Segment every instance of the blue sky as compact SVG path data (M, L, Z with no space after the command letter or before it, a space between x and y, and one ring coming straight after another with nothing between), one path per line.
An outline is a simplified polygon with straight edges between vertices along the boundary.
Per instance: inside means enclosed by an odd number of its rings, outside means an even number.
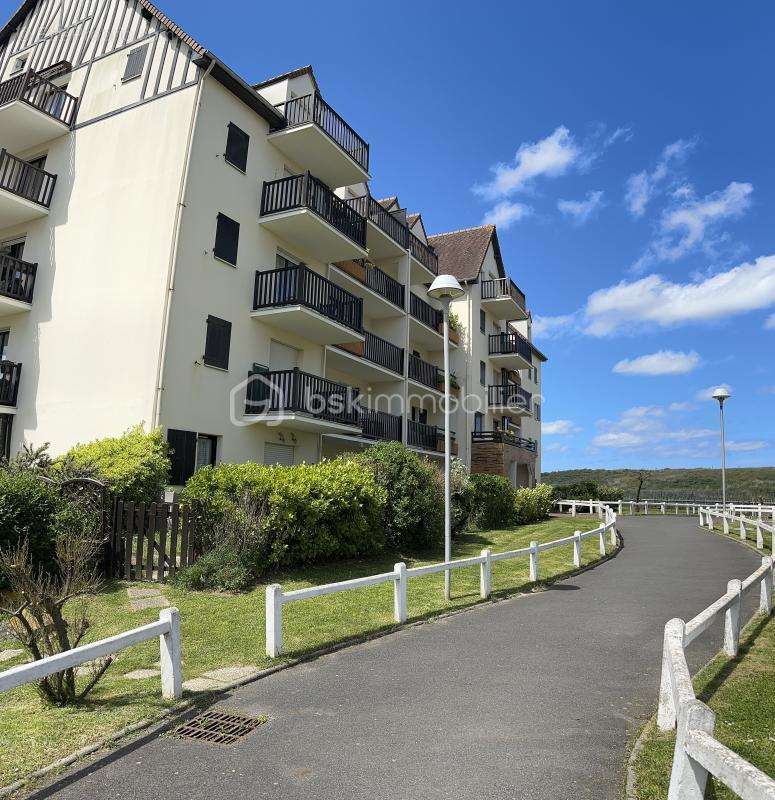
M527 295L535 319L536 343L550 356L544 372L544 469L613 466L708 466L717 464L717 407L700 392L724 382L733 389L727 412L731 466L775 464L775 160L772 156L771 41L775 9L767 4L566 2L453 4L448 2L341 4L296 2L291 5L226 0L218 4L162 0L162 9L248 80L257 80L312 62L325 97L370 144L374 194L397 194L408 209L421 211L430 233L496 221L508 270ZM16 5L2 0L5 18Z

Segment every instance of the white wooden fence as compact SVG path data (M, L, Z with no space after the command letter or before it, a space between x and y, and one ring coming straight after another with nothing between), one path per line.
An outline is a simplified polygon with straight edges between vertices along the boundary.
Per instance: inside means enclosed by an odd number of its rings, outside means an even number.
M0 692L9 690L21 685L33 682L54 674L115 653L126 648L158 636L160 644L160 655L162 694L165 699L179 699L182 695L182 682L179 613L177 608L167 608L160 611L159 620L119 634L38 660L13 667L0 673Z
M655 500L629 501L606 501L610 507L615 508L619 516L639 514L670 514L691 516L698 515L701 509L710 509L717 512L722 511L722 504L718 503L710 506L706 503L683 502ZM733 513L745 513L760 520L770 519L775 526L775 506L760 504L733 504L727 503L727 510ZM573 517L579 513L594 513L594 509L597 504L594 500L560 500L555 503L562 510L568 510Z
M699 525L713 531L717 522L725 534L730 534L736 527L742 540L746 540L749 529L755 532L757 549L763 550L765 546L763 533L768 532L771 536L771 550L775 555L775 518L770 525L764 522L761 516L748 516L737 507L728 506L726 513L720 508L710 507L702 507L699 511Z
M609 533L612 546L617 543L616 514L607 504L594 502L591 509L604 521L596 528L587 532L576 531L573 535L545 543L531 542L529 547L498 553L485 549L477 556L429 565L409 568L403 562L397 563L392 571L375 575L284 592L280 583L266 586L265 622L266 626L266 654L274 659L283 652L282 625L282 610L285 605L297 601L382 584L393 583L394 601L394 619L396 623L404 623L407 619L407 592L409 579L478 565L480 569L480 596L483 600L491 596L493 562L519 558L529 558L529 574L531 582L538 580L539 561L540 553L559 547L572 545L574 567L581 567L581 541L591 537L598 537L600 554L605 556L605 535Z
M714 738L715 715L708 706L696 698L684 649L723 615L725 620L724 654L735 657L739 649L742 597L758 587L760 597L759 610L768 616L772 612L773 559L768 556L762 559L762 566L744 580L729 580L726 593L688 622L676 618L669 621L665 627L659 704L657 724L662 731L677 729L676 740L668 796L668 800L703 800L708 775L712 775L744 800L775 800L775 781Z

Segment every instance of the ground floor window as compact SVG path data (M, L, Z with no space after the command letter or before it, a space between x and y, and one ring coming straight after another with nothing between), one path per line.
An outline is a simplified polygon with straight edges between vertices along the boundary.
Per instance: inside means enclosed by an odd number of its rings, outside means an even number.
M205 466L214 466L216 462L217 444L217 437L212 435L198 434L196 443L195 464L195 471Z
M294 446L271 442L266 442L264 446L264 465L270 465L291 466L295 463L294 456Z
M9 414L0 415L0 457L7 459L10 458L10 449L13 415Z

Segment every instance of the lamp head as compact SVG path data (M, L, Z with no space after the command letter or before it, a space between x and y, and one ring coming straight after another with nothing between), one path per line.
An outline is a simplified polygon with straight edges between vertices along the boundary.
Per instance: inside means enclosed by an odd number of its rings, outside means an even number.
M427 293L431 297L438 300L443 300L450 301L460 298L466 292L455 277L446 273L445 275L438 275L433 281Z
M720 386L712 392L712 397L718 401L720 405L723 405L724 401L728 399L731 396L729 390L724 386Z

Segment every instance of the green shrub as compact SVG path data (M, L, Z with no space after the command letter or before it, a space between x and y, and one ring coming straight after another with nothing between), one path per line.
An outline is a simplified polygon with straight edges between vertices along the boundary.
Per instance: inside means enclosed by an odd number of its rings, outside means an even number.
M472 519L477 526L483 529L501 529L513 523L515 515L514 500L514 490L508 480L503 476L481 473L471 475L471 481L473 488L473 502Z
M386 502L383 507L382 522L389 544L400 551L425 550L441 543L443 536L443 493L440 489L437 469L398 442L379 442L351 459L357 465L367 467L385 494Z
M175 577L176 585L189 590L213 590L235 592L246 591L255 582L256 577L238 552L227 546L221 545L204 554L192 565L180 571Z
M55 525L61 504L57 488L33 472L4 468L0 472L0 551L11 551L26 538L28 542L30 558L34 566L48 570L52 568L54 562L55 534ZM0 589L4 579L0 576Z
M543 520L548 517L553 505L553 488L547 484L539 484L533 488L521 487L515 490L514 505L516 520L519 524L526 524Z
M168 451L168 445L159 429L146 433L141 424L128 430L121 437L110 437L75 446L66 454L55 462L55 466L61 468L76 466L94 470L99 479L105 482L113 493L123 499L138 502L153 502L162 494L168 480L171 466Z
M215 544L218 532L229 516L237 513L242 498L247 496L261 515L253 538L244 544L243 560L255 578L271 570L311 563L376 554L383 549L385 542L381 519L385 498L372 473L350 459L337 459L316 464L287 467L269 467L253 463L221 465L203 468L190 478L182 494L184 501L198 501L205 519L205 535Z

